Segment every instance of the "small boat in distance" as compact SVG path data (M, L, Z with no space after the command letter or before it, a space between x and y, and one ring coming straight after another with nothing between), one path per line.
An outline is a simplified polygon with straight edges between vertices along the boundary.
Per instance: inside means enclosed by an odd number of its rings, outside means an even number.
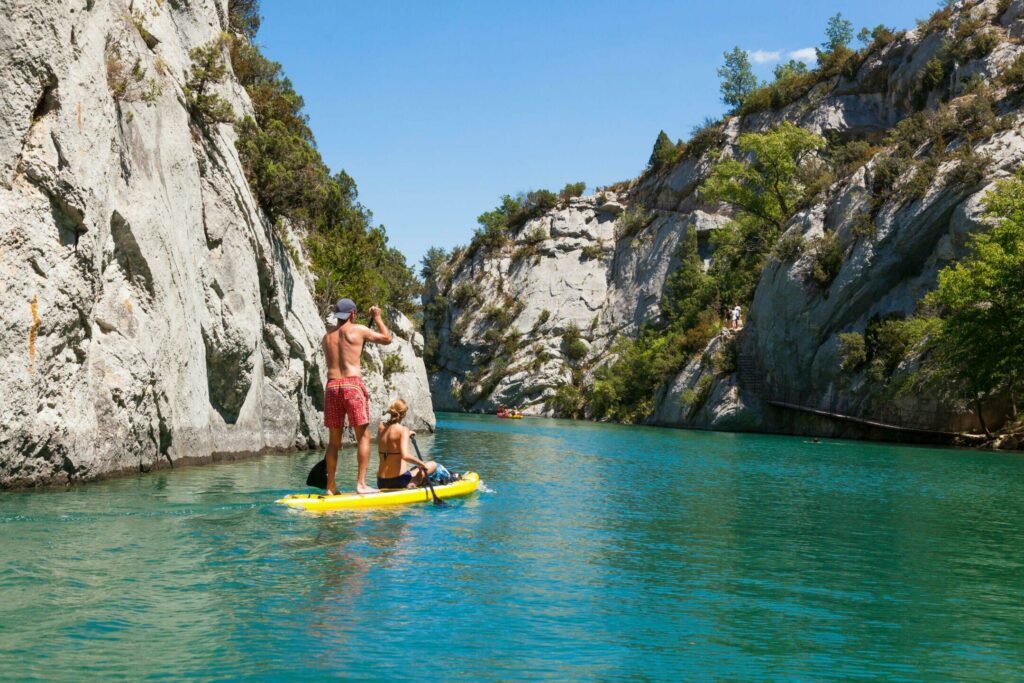
M521 411L515 408L511 409L501 406L496 412L496 417L507 419L522 419L523 417Z

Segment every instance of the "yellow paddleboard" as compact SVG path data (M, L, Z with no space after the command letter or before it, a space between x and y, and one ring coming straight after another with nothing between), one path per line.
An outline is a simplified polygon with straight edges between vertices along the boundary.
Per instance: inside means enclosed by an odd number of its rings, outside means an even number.
M425 488L384 490L377 493L367 494L348 493L330 496L322 494L290 494L275 502L294 508L310 511L324 511L344 509L365 508L428 502L432 500L430 490ZM434 486L434 490L439 499L452 498L468 495L476 490L480 482L479 475L473 471L464 474L460 480L446 485Z

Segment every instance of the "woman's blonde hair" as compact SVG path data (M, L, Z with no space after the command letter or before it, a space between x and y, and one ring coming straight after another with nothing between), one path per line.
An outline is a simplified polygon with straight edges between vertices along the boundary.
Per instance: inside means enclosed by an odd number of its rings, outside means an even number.
M396 399L391 403L386 412L388 416L387 424L391 425L402 421L408 412L408 407L405 401L401 399Z

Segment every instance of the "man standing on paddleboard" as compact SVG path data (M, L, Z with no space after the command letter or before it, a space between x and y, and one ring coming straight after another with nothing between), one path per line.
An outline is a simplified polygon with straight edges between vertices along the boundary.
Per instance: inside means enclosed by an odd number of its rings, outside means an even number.
M377 331L356 323L356 305L351 299L343 298L338 301L333 314L337 321L337 326L327 332L322 343L328 369L328 379L325 398L324 423L330 434L325 460L327 475L327 495L338 494L335 479L335 472L344 423L346 416L355 434L357 445L357 459L358 469L356 489L358 493L372 493L377 490L365 484L370 454L369 409L368 393L361 377L361 353L366 342L386 345L391 343L392 337L382 318L380 310L377 306L371 307L369 312Z

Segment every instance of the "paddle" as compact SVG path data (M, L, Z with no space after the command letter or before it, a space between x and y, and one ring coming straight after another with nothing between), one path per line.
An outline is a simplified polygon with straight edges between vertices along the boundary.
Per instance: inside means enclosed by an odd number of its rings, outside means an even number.
M321 459L318 463L315 464L308 474L306 481L306 486L323 489L327 489L327 478L326 463L325 459Z
M424 480L433 497L433 505L441 507L448 507L447 503L438 497L430 481L430 476L426 467L420 467L424 475ZM421 462L423 461L421 453L414 436L411 436L410 438L416 452L417 456Z

